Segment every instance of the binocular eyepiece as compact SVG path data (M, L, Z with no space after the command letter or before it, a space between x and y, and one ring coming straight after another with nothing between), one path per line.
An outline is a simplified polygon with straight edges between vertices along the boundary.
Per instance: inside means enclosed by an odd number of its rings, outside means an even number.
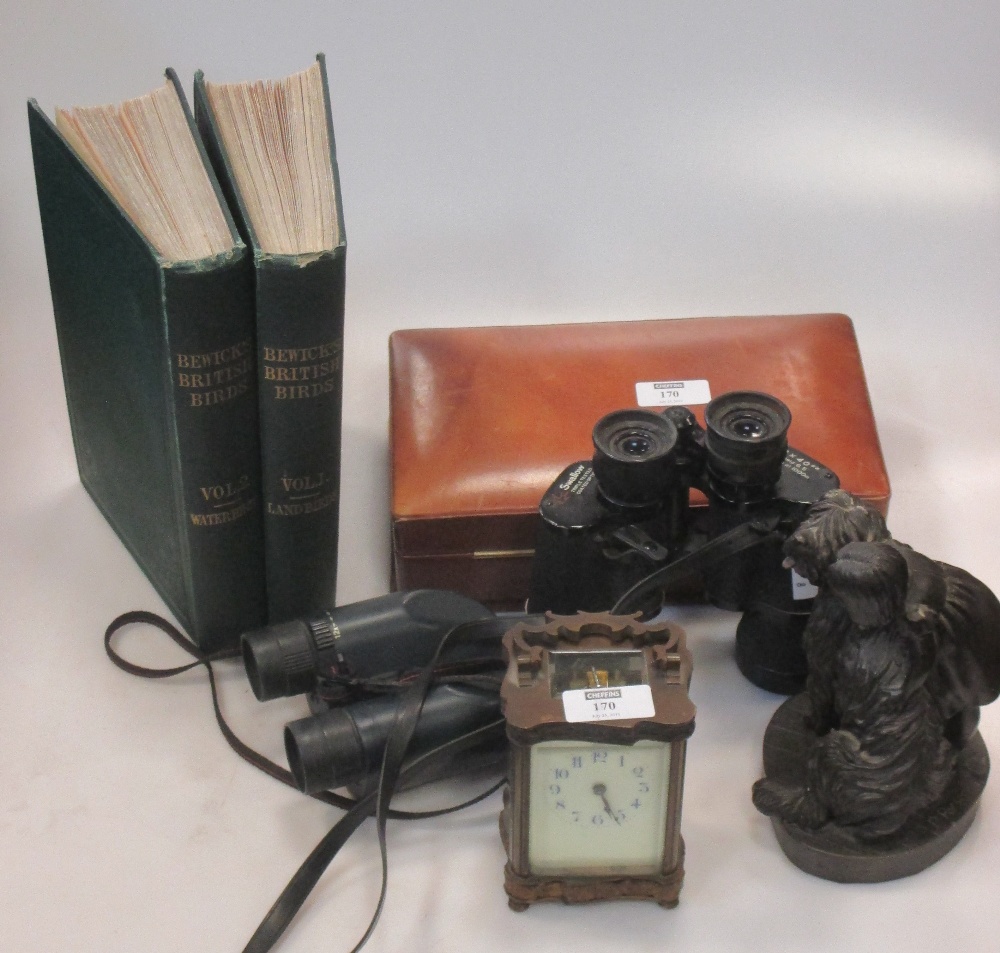
M787 433L792 417L785 403L770 395L751 391L737 391L721 395L706 406L704 432L686 407L672 407L661 412L639 409L613 411L599 420L593 430L593 470L603 497L612 504L624 507L655 506L694 475L691 455L703 455L708 478L721 487L765 490L777 483L788 446Z
M725 394L708 403L705 413L705 446L708 472L719 481L738 486L771 487L778 481L788 446L787 432L791 422L791 413L784 403L771 395L755 392L744 391Z
M657 504L675 480L673 462L679 439L678 428L672 420L658 413L639 409L613 411L599 420L593 430L593 470L603 495L610 501L622 506L640 506Z

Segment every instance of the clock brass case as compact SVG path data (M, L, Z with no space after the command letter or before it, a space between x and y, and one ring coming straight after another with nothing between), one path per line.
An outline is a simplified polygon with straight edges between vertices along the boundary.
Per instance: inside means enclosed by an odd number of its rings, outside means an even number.
M547 613L545 625L519 623L505 634L503 644L508 665L500 692L509 742L509 774L499 826L507 855L505 886L510 907L520 911L537 902L552 900L577 903L616 899L650 899L667 908L676 905L683 879L684 846L680 831L686 740L694 730L695 708L688 695L692 665L682 629L669 622L643 623L635 616L590 613L562 616ZM633 698L637 692L649 707L640 711L626 702L623 718L607 711L608 699ZM606 709L583 721L575 702Z

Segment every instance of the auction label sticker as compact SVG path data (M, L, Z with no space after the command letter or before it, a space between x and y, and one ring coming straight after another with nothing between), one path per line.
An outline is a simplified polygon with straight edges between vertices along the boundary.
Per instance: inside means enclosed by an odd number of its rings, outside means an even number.
M631 685L622 687L569 690L563 692L562 697L565 717L567 722L592 722L622 719L648 718L656 715L650 685Z
M793 600L802 600L814 598L818 593L818 588L807 579L794 570L791 570L792 592Z
M704 380L637 382L635 386L637 402L640 407L657 407L706 404L711 401L709 382Z

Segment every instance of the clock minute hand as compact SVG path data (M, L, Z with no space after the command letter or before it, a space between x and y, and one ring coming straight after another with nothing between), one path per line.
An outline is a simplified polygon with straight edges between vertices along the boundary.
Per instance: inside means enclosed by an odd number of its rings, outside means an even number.
M612 809L606 795L606 786L602 783L595 783L592 788L593 793L599 797L603 803L605 811L612 819L615 823L620 825L620 820Z

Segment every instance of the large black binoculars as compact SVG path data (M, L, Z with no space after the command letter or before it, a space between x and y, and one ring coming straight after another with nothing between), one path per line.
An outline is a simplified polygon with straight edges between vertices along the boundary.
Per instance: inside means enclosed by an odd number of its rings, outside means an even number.
M786 442L792 414L782 401L765 393L742 391L723 394L706 405L703 428L689 408L678 406L658 411L635 409L615 411L598 420L593 430L594 457L568 465L542 497L527 609L570 614L578 611L657 612L672 582L698 574L707 600L718 607L744 613L736 632L736 659L741 672L761 688L787 694L802 690L807 668L801 640L814 593L784 565L783 544L815 502L840 485L835 472ZM691 490L699 491L708 506L693 505Z

